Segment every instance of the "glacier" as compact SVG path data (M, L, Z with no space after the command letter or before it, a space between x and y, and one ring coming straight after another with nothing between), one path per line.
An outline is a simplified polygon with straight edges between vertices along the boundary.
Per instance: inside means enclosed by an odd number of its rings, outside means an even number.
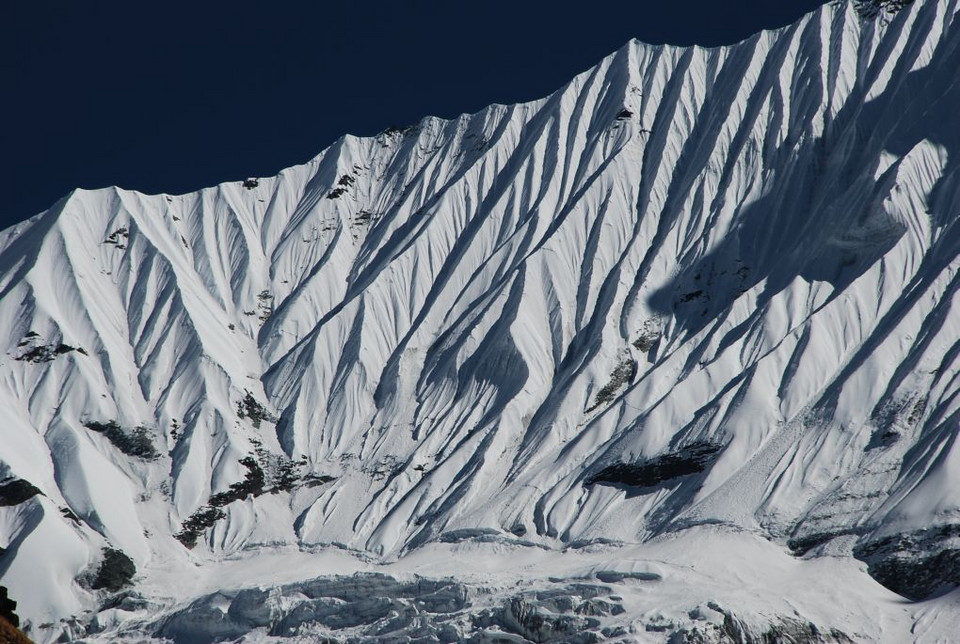
M785 27L718 49L629 43L545 99L391 129L372 137L344 136L311 161L268 177L235 181L183 195L147 195L118 188L73 191L45 212L0 233L0 405L0 575L31 638L50 641L505 641L949 641L960 616L960 315L951 312L960 284L960 18L957 0L870 4L838 0Z

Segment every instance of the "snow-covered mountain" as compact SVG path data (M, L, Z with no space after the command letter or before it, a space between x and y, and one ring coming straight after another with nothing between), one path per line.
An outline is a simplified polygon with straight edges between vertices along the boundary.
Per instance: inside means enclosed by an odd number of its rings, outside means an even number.
M960 315L952 310L960 285L960 21L958 0L914 2L833 2L786 28L713 50L629 43L546 99L388 130L372 138L345 136L313 160L272 177L233 182L185 195L145 195L116 188L73 192L47 211L2 233L0 248L0 576L33 638L165 639L182 642L283 637L361 641L771 641L931 641L951 637L960 607Z

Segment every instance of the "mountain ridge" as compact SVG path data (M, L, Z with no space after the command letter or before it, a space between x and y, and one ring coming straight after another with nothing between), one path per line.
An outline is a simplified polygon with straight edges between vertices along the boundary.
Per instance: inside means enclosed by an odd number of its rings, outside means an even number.
M183 614L169 571L214 570L276 551L355 557L355 572L379 562L402 576L421 554L489 548L545 558L587 546L578 563L620 547L642 558L643 544L744 535L743 546L822 568L819 557L843 559L845 581L887 607L889 590L864 590L876 581L913 600L934 599L960 583L960 568L951 565L960 503L954 482L956 324L949 313L956 290L959 131L949 123L960 97L950 75L960 61L956 0L929 0L868 20L850 3L828 4L793 25L720 48L649 46L633 40L547 98L360 137L344 136L315 158L271 177L232 182L184 195L146 195L114 188L73 192L46 212L4 231L0 249L0 335L9 345L0 369L0 395L9 411L0 478L28 481L40 494L2 509L0 577L33 625L103 610L108 594L85 581L113 548L135 563L134 589L166 615ZM110 612L113 628L150 625L135 609L129 619ZM843 628L836 614L812 602L820 625ZM662 579L687 580L679 557ZM57 639L54 630L27 633L37 640Z

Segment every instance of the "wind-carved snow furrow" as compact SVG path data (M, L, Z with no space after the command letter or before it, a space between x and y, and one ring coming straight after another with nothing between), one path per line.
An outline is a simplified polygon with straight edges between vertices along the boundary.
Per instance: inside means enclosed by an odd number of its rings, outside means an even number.
M350 291L353 293L360 293L369 283L367 278L361 277L349 279L351 284ZM428 222L424 221L412 220L411 223L418 227L421 232ZM401 243L392 241L386 244L385 249L391 249ZM332 319L338 308L335 308L323 319L327 320ZM382 270L383 262L377 260L374 264L377 270ZM410 246L411 240L403 243L404 251ZM376 271L368 270L367 273L372 276L376 275ZM317 328L321 327L326 323L322 319ZM418 212L423 212L427 206L422 206ZM354 296L348 295L344 303Z
M485 223L482 218L476 217L467 227L459 232L457 239L446 255L443 264L436 272L436 277L412 326L413 330L418 328L430 311L434 301L438 298L447 285L452 273L452 267L458 266L470 247L474 237ZM396 379L395 373L398 367L400 354L405 350L410 338L409 334L398 345L390 360L378 390L379 406L383 405L388 401L383 397L389 395L383 387L384 381L390 382ZM476 207L479 212L485 211L501 200L510 184L502 180L494 180L486 195L480 196L480 201ZM528 133L520 135L520 141L535 140L539 138L542 129L550 117L549 112L541 112L530 127ZM499 173L497 177L512 177L515 168L520 167L523 157L529 154L526 147L520 147Z
M655 233L645 245L644 257L637 270L635 281L635 292L630 294L631 300L647 280L652 265L673 222L663 216L660 209L655 216L649 211L658 175L664 163L664 147L671 129L669 125L680 98L680 87L693 54L690 50L680 57L678 68L670 75L666 90L657 101L656 112L643 151L642 174L639 186L636 208L635 225L638 230L648 218L655 219L656 224ZM662 52L672 52L665 47L659 51L656 60L658 72L661 67ZM644 87L650 87L644 95L645 100L655 86L649 82ZM669 157L665 162L670 163Z

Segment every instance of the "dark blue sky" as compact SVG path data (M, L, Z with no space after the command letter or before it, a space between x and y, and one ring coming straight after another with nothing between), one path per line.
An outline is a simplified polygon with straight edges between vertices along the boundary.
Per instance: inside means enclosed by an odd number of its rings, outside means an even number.
M28 0L6 6L0 32L0 96L4 107L0 143L0 228L40 212L74 187L96 188L114 184L147 192L184 192L232 179L269 175L314 156L343 133L371 135L393 124L410 124L429 114L444 117L476 111L490 103L512 103L545 96L634 37L653 43L718 45L735 42L760 29L787 25L823 0L626 1L592 0L586 2L397 0L378 2L266 2L203 0L177 2Z

